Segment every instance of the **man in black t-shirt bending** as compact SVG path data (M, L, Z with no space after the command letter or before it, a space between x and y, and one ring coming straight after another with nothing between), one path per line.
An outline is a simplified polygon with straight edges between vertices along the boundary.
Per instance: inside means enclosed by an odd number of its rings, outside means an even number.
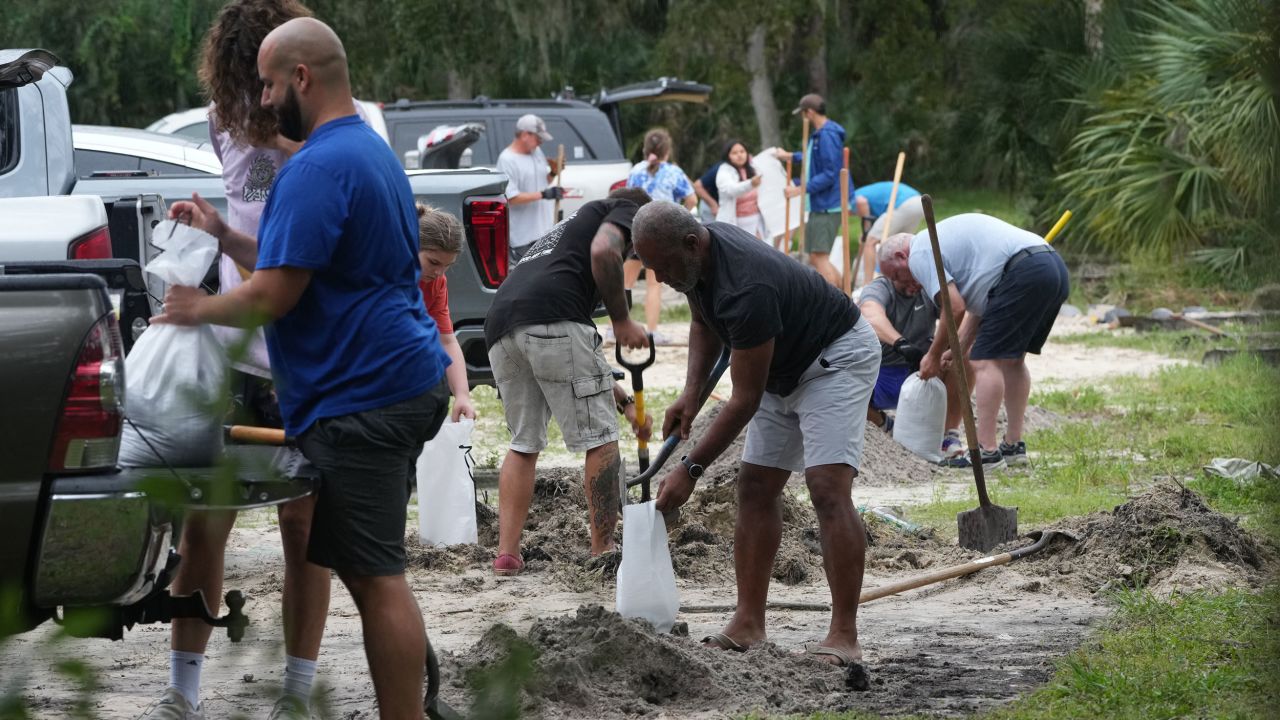
M733 547L738 593L737 611L723 631L704 638L703 643L739 651L765 639L765 610L769 580L781 533L781 495L792 472L803 472L818 518L826 575L832 591L833 617L827 638L809 651L836 665L855 666L850 677L865 681L856 629L856 613L864 566L865 534L850 496L863 446L866 411L882 355L876 334L851 301L810 267L802 266L731 224L701 224L676 204L655 202L638 211L634 224L635 250L662 282L687 295L691 309L688 378L685 390L667 412L662 430L687 438L711 366L726 342L731 349L732 396L701 440L661 482L657 496L657 508L665 512L685 504L703 470L746 428L747 436L737 482L738 514Z
M629 348L648 347L645 328L630 319L623 288L623 259L631 248L631 227L637 208L650 200L645 191L632 188L613 191L607 199L589 202L534 243L498 289L484 324L489 357L512 440L499 474L499 546L493 569L500 575L517 575L524 566L519 540L531 501L538 455L546 447L548 421L554 415L570 452L585 452L585 485L591 531L591 553L596 556L613 550L619 498L618 422L615 407L625 407L637 435L647 438L648 428L635 427L634 407L612 378L612 371L601 350L601 340L591 315L602 300L611 319L617 343Z

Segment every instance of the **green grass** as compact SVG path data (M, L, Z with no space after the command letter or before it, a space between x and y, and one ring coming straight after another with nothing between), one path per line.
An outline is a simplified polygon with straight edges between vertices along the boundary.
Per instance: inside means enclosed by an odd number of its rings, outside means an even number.
M1028 448L1037 455L1029 470L1019 469L993 473L987 479L997 504L1019 507L1020 523L1028 527L1050 525L1059 518L1111 508L1158 477L1175 477L1205 495L1210 504L1223 512L1246 515L1246 522L1256 526L1272 521L1277 491L1263 484L1242 485L1203 476L1200 468L1214 457L1241 457L1273 464L1280 462L1280 371L1250 357L1237 357L1215 368L1192 365L1167 368L1145 379L1126 375L1103 386L1033 395L1031 402L1074 418L1058 427L1028 434ZM976 506L973 492L960 499L938 499L910 510L911 520L937 527L944 535L955 534L955 513Z
M1032 217L1029 211L1030 201L998 190L970 188L956 188L952 189L940 189L930 193L934 203L936 221L958 214L978 212L996 217L1020 228L1030 228L1032 224Z
M1247 325L1231 322L1222 325L1222 329L1234 337L1218 336L1202 330L1191 328L1184 330L1159 330L1140 332L1130 329L1124 329L1107 332L1088 332L1053 337L1055 343L1074 344L1092 348L1117 348L1142 350L1196 361L1200 361L1206 351L1213 349L1246 349L1249 345L1249 337L1262 333L1280 333L1280 323L1270 321L1256 325ZM1276 340L1270 340L1262 344L1274 345Z

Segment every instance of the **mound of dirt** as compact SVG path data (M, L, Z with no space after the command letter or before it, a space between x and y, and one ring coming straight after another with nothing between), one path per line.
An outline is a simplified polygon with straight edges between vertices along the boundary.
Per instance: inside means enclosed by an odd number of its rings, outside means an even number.
M1260 543L1233 520L1207 506L1199 494L1173 483L1162 483L1108 512L1100 512L1078 518L1068 518L1057 526L1079 535L1079 542L1019 562L1043 571L1053 585L1073 587L1090 592L1116 588L1146 588L1160 594L1227 587L1259 587L1276 561L1274 549Z
M523 638L505 624L492 627L472 648L461 654L444 658L446 685L464 691L486 685L485 674L510 673L508 665L495 668L521 646L533 656L531 676L520 697L524 716L544 718L623 718L649 716L680 717L701 714L721 716L760 711L776 714L849 708L851 697L842 670L764 643L742 654L702 648L694 638L656 634L647 623L625 619L598 606L585 606L574 615L537 621Z

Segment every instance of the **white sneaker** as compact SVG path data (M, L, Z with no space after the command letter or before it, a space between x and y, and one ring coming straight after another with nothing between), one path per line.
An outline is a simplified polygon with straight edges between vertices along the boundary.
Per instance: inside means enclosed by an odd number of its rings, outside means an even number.
M308 708L302 700L293 695L285 694L278 698L267 720L310 720L311 716Z
M164 692L160 698L154 702L139 716L139 720L204 720L204 716L198 707L192 707L184 695L177 688L169 687Z

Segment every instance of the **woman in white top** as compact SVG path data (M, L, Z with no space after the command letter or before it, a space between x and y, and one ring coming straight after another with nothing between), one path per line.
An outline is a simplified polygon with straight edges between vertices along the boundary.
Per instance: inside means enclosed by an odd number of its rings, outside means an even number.
M766 237L766 229L758 203L758 190L763 178L750 163L750 156L744 144L736 139L726 144L722 163L716 177L720 203L715 221L735 224L759 239Z

